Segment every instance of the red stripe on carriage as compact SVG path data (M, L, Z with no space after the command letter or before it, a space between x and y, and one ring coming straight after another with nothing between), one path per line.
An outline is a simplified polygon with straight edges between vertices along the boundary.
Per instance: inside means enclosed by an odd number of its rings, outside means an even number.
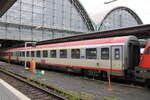
M71 67L75 68L88 69L97 70L108 71L119 72L123 72L123 70L116 69L112 69L100 68L96 68L84 66L79 66L71 65L57 64L50 63L40 62L36 62L39 64L43 64L56 66L65 67Z

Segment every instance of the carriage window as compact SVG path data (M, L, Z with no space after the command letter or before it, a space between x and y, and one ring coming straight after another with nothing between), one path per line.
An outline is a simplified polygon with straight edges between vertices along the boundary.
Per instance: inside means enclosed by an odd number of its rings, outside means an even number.
M25 52L23 50L22 55L23 58L25 56Z
M43 57L48 57L48 51L44 50L43 53Z
M20 50L19 54L21 58L22 56L22 52Z
M101 48L101 59L109 59L109 48Z
M51 56L51 58L56 58L56 50L51 50L50 54Z
M16 56L16 52L13 52L13 56Z
M18 50L16 53L16 56L20 56L20 52Z
M147 49L146 54L150 54L150 47L148 48Z
M26 56L29 57L30 56L29 51L25 52L27 53Z
M35 52L33 51L31 51L31 57L34 57L35 56Z
M60 58L67 58L67 50L60 50Z
M37 57L41 57L41 51L36 51L36 55Z
M12 56L14 54L11 52L9 52L9 56Z
M114 53L114 58L117 60L121 59L120 58L120 49L119 48L115 48Z
M71 58L78 59L80 59L80 49L72 49L71 52Z
M95 48L89 48L87 49L86 50L86 58L89 59L97 59L97 49Z

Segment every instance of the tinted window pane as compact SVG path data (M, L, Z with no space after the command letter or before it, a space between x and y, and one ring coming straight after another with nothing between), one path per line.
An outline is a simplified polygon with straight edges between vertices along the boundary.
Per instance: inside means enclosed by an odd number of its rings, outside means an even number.
M89 48L87 49L86 50L86 58L89 59L97 59L97 49L95 48Z
M11 52L8 54L11 56L14 54Z
M16 56L16 52L13 52L13 56Z
M26 54L27 57L31 56L29 55L29 51L27 51Z
M21 54L19 54L21 58L22 56L22 52L18 52ZM10 53L9 52L9 54L10 54Z
M71 52L71 57L75 59L80 59L80 49L72 49Z
M34 57L35 56L35 52L33 51L31 51L31 57Z
M20 54L20 52L18 50L16 53L16 56L19 56Z
M23 51L22 53L22 57L25 57L25 52Z
M60 58L67 58L67 50L60 50Z
M56 58L56 50L51 50L50 52L51 58Z
M118 48L117 47L114 51L114 57L117 61L118 60L120 59L120 49Z
M101 48L101 59L109 59L109 48Z
M44 50L43 53L43 57L48 57L48 51Z
M36 51L36 55L37 57L41 57L41 51Z

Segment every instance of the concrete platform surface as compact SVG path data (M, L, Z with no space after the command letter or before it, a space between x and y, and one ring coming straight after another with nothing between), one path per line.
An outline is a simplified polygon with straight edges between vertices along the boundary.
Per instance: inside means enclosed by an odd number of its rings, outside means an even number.
M20 92L7 83L1 79L0 80L0 100L30 100L30 99Z
M0 63L0 67L10 70L14 72L22 75L39 81L47 84L54 87L60 88L66 91L76 92L77 94L90 97L82 100L150 100L150 91L142 87L136 86L136 87L131 85L131 87L129 87L124 84L112 83L112 87L113 89L112 91L108 91L108 83L103 81L97 80L93 80L85 78L81 76L73 75L68 74L70 73L64 73L53 71L45 71L45 74L43 75L39 75L30 71L25 70L23 66L16 65L4 63ZM38 69L37 71L39 71Z

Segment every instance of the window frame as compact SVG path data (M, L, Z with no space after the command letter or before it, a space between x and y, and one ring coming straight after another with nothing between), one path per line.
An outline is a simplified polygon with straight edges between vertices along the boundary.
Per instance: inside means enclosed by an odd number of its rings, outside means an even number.
M31 51L31 57L35 57L35 51Z
M40 58L41 56L41 52L42 51L38 50L36 52L36 57Z
M101 59L104 60L109 60L110 58L110 48L108 47L102 47L101 49ZM103 54L102 51L103 53L103 49L107 49L107 50L106 54Z
M86 59L97 59L97 48L86 48L85 51L86 55ZM92 53L93 51L96 52L94 56L94 53ZM89 54L90 52L90 56ZM94 49L95 49L95 50L94 51ZM92 54L93 54L93 55L92 56Z
M59 50L59 58L67 58L67 49L62 49L64 50ZM64 53L64 51L65 51L65 52ZM62 53L64 54L61 54Z
M116 60L120 60L121 56L120 58L121 55L120 52L121 54L120 48L115 48L114 51L114 59ZM116 54L116 50L118 50L118 54ZM118 57L115 56L118 55Z
M22 51L22 57L25 57L25 51Z
M19 51L19 57L22 57L22 53L23 52Z
M47 58L48 56L48 50L44 50L42 51L43 57L43 58Z
M17 56L16 55L16 51L13 51L13 57Z
M53 58L57 58L57 50L50 50L50 57ZM52 52L55 53L56 54L52 54ZM55 51L56 52L54 52L54 51Z
M71 49L71 58L74 59L80 59L81 54L81 50L79 49ZM80 53L77 53L80 55L77 55L76 50Z
M26 51L26 57L30 57L30 51Z

